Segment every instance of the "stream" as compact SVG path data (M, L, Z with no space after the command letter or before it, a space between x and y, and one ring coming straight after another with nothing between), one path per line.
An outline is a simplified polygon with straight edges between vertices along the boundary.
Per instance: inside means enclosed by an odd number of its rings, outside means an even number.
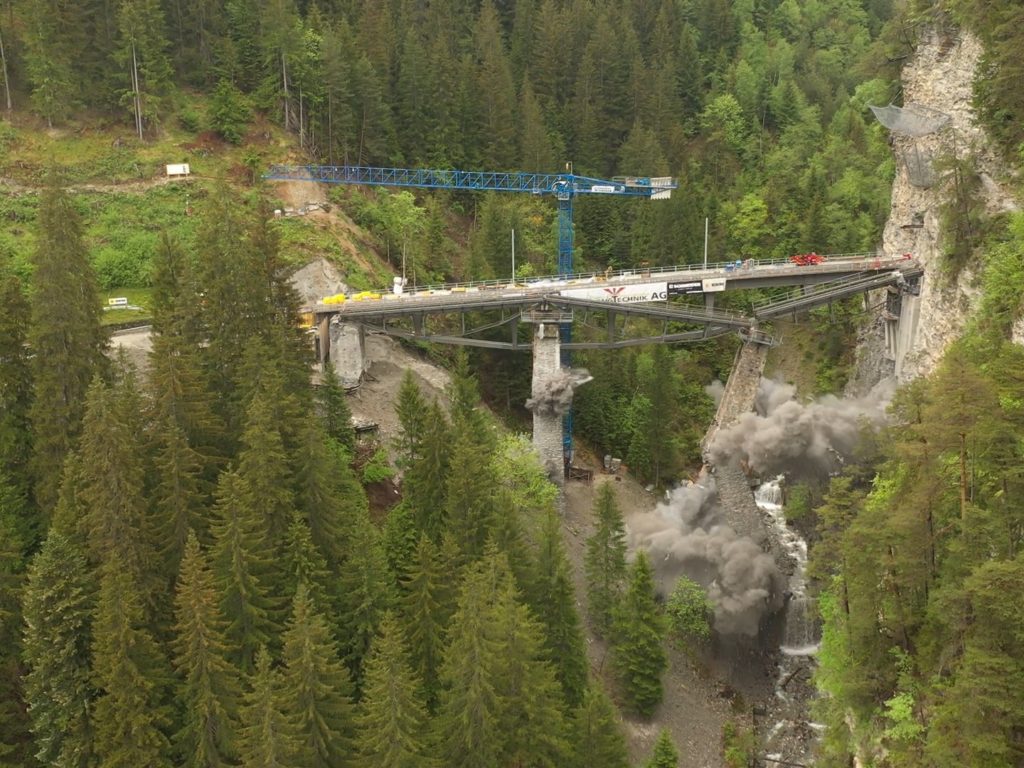
M810 766L814 764L814 753L821 726L811 721L809 706L815 692L812 679L820 638L813 603L806 590L807 543L797 532L786 524L781 477L760 484L755 493L755 500L774 536L794 564L787 595L784 638L779 649L777 676L773 698L766 708L764 734L764 758L767 765Z

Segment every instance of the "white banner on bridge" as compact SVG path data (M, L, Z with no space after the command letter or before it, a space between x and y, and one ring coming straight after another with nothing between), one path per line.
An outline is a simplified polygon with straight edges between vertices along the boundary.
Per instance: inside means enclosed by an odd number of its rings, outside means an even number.
M563 290L559 295L569 298L615 303L633 303L665 301L667 297L667 282L649 283L631 285L573 289Z
M711 278L702 280L702 289L705 293L725 291L727 278Z

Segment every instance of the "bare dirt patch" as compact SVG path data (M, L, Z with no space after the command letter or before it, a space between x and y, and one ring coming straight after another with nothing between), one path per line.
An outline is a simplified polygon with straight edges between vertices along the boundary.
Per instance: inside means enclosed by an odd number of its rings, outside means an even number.
M681 768L718 768L724 765L721 753L721 731L728 720L734 719L729 688L714 678L701 661L695 661L683 649L670 645L668 649L669 667L663 677L664 699L651 720L644 720L625 714L622 722L633 764L641 764L648 759L660 730L668 730L679 750ZM586 539L593 533L593 507L599 487L606 482L614 484L618 502L625 518L652 512L658 499L625 473L613 476L601 473L597 460L582 456L577 452L577 462L595 471L593 484L567 483L565 491L564 537L573 569L579 611L586 624L585 578L583 562ZM602 679L607 689L622 711L623 700L614 675L606 643L588 631L586 639L588 656L593 673Z

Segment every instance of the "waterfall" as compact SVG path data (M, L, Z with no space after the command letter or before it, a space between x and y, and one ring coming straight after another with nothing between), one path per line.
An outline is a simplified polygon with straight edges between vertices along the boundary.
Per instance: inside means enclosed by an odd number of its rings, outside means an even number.
M784 509L783 476L760 484L754 494L755 501L780 545L793 562L794 568L789 580L785 613L785 631L782 643L774 701L769 714L772 724L765 741L767 757L773 760L809 765L818 734L807 713L807 701L813 694L811 676L820 638L813 599L807 595L805 574L807 562L807 544L799 533L786 524Z

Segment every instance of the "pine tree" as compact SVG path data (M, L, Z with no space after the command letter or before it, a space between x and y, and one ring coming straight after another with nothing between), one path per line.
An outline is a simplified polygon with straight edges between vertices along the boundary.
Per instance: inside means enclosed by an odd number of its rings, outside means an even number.
M425 436L432 422L428 410L428 404L411 370L407 368L404 372L395 403L395 411L399 420L400 432L395 444L399 455L399 463L404 469L413 466L421 456Z
M226 662L227 644L224 622L218 606L218 596L212 573L194 532L189 531L180 568L175 599L175 624L174 666L183 680L179 697L186 707L184 725L177 735L180 752L188 768L213 768L230 764L234 751L238 694L235 669Z
M410 667L399 624L390 613L381 620L380 629L365 664L363 700L362 711L358 718L358 735L356 744L361 758L360 765L370 768L424 768L435 763L427 757L427 711L421 696L420 683Z
M678 752L667 730L662 730L660 733L650 760L646 763L645 768L677 768L679 757Z
M200 474L202 459L189 445L184 433L176 423L160 421L157 433L158 444L154 467L158 482L152 493L155 517L153 524L157 534L157 540L163 544L161 552L165 567L165 573L176 571L185 548L185 544L190 530L201 532L204 541L210 541L208 525L205 513Z
M425 533L438 543L444 530L446 517L446 480L449 476L449 467L451 456L451 431L442 408L436 403L432 403L425 409L425 424L415 457L406 471L404 479L404 501L409 506L418 531Z
M626 577L626 553L625 528L612 484L604 483L599 490L595 510L596 525L594 534L587 540L585 561L590 622L599 636L607 636L611 628L614 610L619 600Z
M24 26L25 62L28 78L32 86L32 100L34 108L47 122L50 127L64 119L75 105L77 81L74 65L77 52L71 42L64 9L55 9L53 3L42 0L33 0L22 7Z
M32 255L31 323L27 339L32 350L33 402L29 414L34 440L32 467L35 480L35 501L44 515L50 514L56 502L63 461L79 434L87 389L95 374L103 369L106 338L99 321L100 307L95 278L82 239L82 222L73 203L52 172L39 202L37 245Z
M250 513L265 523L269 541L280 549L296 503L291 491L288 459L278 424L269 405L262 394L256 393L248 409L246 427L242 439L243 448L239 455L237 474L244 487L244 501Z
M446 506L447 528L455 535L465 562L481 557L493 523L493 493L497 485L488 455L483 452L478 436L471 433L471 426L461 419L456 425L447 480L447 501Z
M26 561L24 553L26 546L20 529L25 518L25 501L21 490L17 489L7 480L4 471L0 468L0 766L21 765L30 762L32 745L30 719L24 708L21 631L23 624L21 613L21 598L24 586Z
M297 759L299 735L297 725L289 715L283 687L283 676L281 671L273 667L271 658L265 647L260 646L255 657L255 668L249 683L250 687L244 696L240 715L239 746L240 765L244 768L297 768L307 764Z
M277 629L276 603L270 595L270 588L266 582L270 553L266 538L266 525L254 516L246 505L244 485L235 472L225 472L218 489L212 529L215 540L212 559L216 582L220 592L220 608L228 624L226 633L232 662L244 671L251 671L256 650L270 641Z
M25 625L24 659L28 669L25 675L25 694L31 718L37 758L42 764L85 768L94 763L94 727L92 706L95 693L90 680L90 663L89 652L95 595L84 554L69 536L52 530L30 566L23 607Z
M283 683L288 717L297 724L299 733L297 763L307 768L345 768L354 764L351 754L354 718L351 701L351 681L345 665L340 661L324 617L314 606L304 585L300 584L294 598L291 617L284 635L283 660L285 664Z
M0 360L5 361L0 368L0 471L16 489L26 493L30 487L27 462L31 452L31 442L29 430L29 412L32 392L31 361L26 342L28 330L29 304L20 282L10 269L9 259L0 255ZM34 526L30 520L24 519L17 522L23 536L31 534Z
M357 687L361 684L361 666L384 613L392 607L395 597L395 584L387 564L379 533L366 513L353 518L346 558L339 568L338 583L340 602L339 618L341 622L340 633L344 654Z
M563 765L568 753L563 710L564 694L557 679L555 670L545 658L542 629L518 598L514 583L507 569L497 586L497 599L491 611L490 631L496 639L496 654L488 662L493 665L492 678L498 703L495 721L498 746L498 765L528 764L558 768Z
M569 764L573 768L589 768L594 765L609 768L629 768L629 759L624 736L614 707L597 680L592 680L573 716L571 730L571 743L572 759Z
M166 675L166 661L145 625L142 599L131 571L112 561L102 568L94 629L93 656L94 679L101 692L96 701L95 710L96 731L95 750L103 768L135 768L139 766L170 767L170 743L163 730L170 723L164 704Z
M120 41L116 57L128 72L127 85L121 96L121 103L128 107L134 118L138 138L143 139L145 127L158 125L165 108L164 104L173 86L173 71L166 51L168 47L164 25L163 12L157 0L122 0L117 19Z
M491 606L497 597L497 587L487 573L488 563L480 561L469 567L462 582L457 609L452 619L440 674L443 687L435 723L442 763L453 768L490 768L498 763L498 715L500 704L495 688L494 671L498 654L498 643L493 631Z
M321 611L328 613L331 605L328 586L331 580L326 561L322 553L315 545L308 525L300 515L295 514L286 535L285 556L289 578L289 592L293 593L301 583L305 585L314 604Z
M653 577L647 553L640 549L629 575L629 584L616 615L614 625L613 657L614 665L624 684L626 694L633 708L643 717L649 717L661 700L663 691L661 677L667 665L666 655L663 647L664 623L655 601Z
M355 432L352 422L352 415L346 399L346 395L336 371L333 365L327 365L320 384L316 391L316 398L318 406L318 412L327 436L335 440L350 452L355 450Z
M136 416L128 412L139 396L129 375L109 387L97 378L88 390L80 452L81 472L78 496L85 510L84 524L92 563L113 564L129 574L147 611L153 604L152 598L157 587L157 564L153 555L153 531L149 529L146 516L144 455L139 432L133 422Z
M575 592L561 536L561 526L556 512L549 512L545 524L537 558L534 588L537 594L531 605L544 629L544 643L547 658L553 666L567 703L571 706L579 705L586 687L587 665L583 637L575 604Z
M401 599L403 624L408 641L413 669L423 683L427 704L434 709L439 691L438 671L442 656L444 632L453 608L453 597L450 585L453 576L443 570L440 555L437 548L426 534L422 534L406 577L402 583L404 594Z

